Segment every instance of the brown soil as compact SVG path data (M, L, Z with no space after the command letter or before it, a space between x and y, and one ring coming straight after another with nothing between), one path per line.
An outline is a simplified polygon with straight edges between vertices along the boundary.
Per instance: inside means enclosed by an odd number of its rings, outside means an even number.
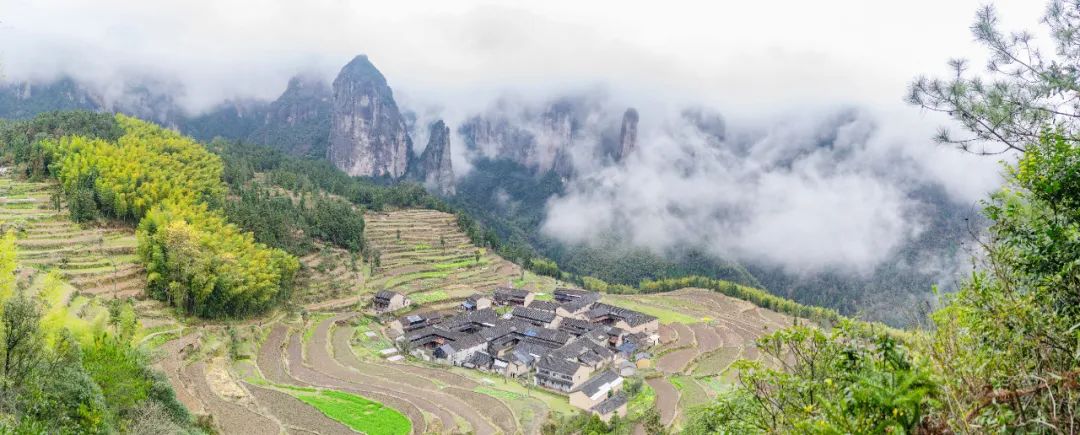
M713 327L702 323L689 325L693 331L697 345L698 353L706 353L717 349L723 345L721 337Z
M677 415L679 398L679 393L670 382L663 378L659 377L656 377L645 380L655 392L656 396L655 405L660 413L662 423L666 426L670 427Z
M260 348L256 358L257 365L264 378L275 383L287 385L297 385L304 386L290 376L286 370L283 355L283 349L288 332L288 328L284 325L280 324L275 324L270 333Z
M677 340L678 336L677 332L671 325L665 324L661 324L659 328L660 345L665 345L673 342Z
M417 388L399 379L388 379L363 373L346 367L331 357L327 341L330 327L334 322L352 317L355 313L348 313L326 319L317 326L312 337L306 346L308 359L314 363L317 370L335 377L397 392L427 411L439 416L444 423L443 427L451 428L456 426L453 413L466 420L477 434L492 434L497 432L496 428L474 409L441 392Z
M245 383L245 387L250 390L257 402L278 418L290 433L302 431L308 433L341 435L357 433L348 427L326 416L316 409L289 395L275 390L264 388Z
M184 370L185 380L191 382L197 396L206 403L207 409L213 417L214 425L225 434L241 434L264 435L281 433L283 429L274 421L243 406L225 400L215 394L206 381L204 363L200 361L190 365Z
M192 414L202 414L206 412L203 402L196 397L181 380L181 374L183 366L182 355L185 348L198 340L198 334L190 334L166 343L159 348L164 356L158 363L173 387L177 398Z
M425 433L427 428L424 416L419 407L410 401L399 397L393 392L360 383L355 383L323 373L321 370L334 365L330 361L324 360L317 362L314 369L303 362L302 345L299 334L293 334L288 337L286 356L288 371L290 375L303 383L339 390L363 396L382 403L399 411L406 415L412 423L414 435Z
M674 323L670 325L676 332L677 336L677 340L672 347L681 347L692 346L694 343L694 339L693 332L686 325L678 323Z
M692 347L677 350L668 353L659 358L657 362L657 369L669 374L674 373L680 373L686 368L687 364L695 358L698 353L697 349Z

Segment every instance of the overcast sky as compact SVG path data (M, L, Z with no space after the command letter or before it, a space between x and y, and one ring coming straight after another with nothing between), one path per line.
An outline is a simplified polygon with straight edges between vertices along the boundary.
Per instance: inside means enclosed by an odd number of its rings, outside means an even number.
M513 2L447 1L372 2L347 0L282 1L194 0L119 1L115 0L1 0L0 5L0 61L9 80L71 74L104 81L137 73L171 76L186 86L188 106L197 110L228 96L275 97L297 70L308 70L330 77L355 54L368 53L398 92L453 104L469 104L467 96L513 90L524 93L602 84L629 98L708 100L743 113L825 102L883 105L899 102L907 82L916 74L942 71L944 61L951 56L977 54L968 27L981 0L911 0L900 2L848 0L746 2L742 1L517 1ZM1006 25L1033 28L1045 5L1040 0L1013 1L998 4Z
M700 155L693 146L686 156L643 151L638 169L604 175L613 185L608 192L574 187L552 210L579 210L574 201L595 205L598 195L619 200L593 224L602 225L624 214L641 214L641 210L617 210L633 202L696 204L698 195L656 199L634 180L651 173L658 184L697 186L711 192L715 209L740 199L726 188L752 192L748 208L780 203L785 223L824 208L840 215L821 214L809 227L791 230L812 237L806 245L819 248L855 227L869 230L850 247L837 243L836 261L849 262L882 250L874 240L901 240L919 229L905 210L905 180L925 177L939 182L957 201L975 201L999 183L999 167L994 161L932 146L929 139L942 120L903 104L907 84L918 74L943 75L947 59L959 56L979 60L983 51L973 43L969 27L982 0L869 1L865 0L683 1L449 1L231 0L0 0L0 62L6 80L49 79L66 74L107 88L135 76L169 80L185 89L181 103L195 113L227 98L273 98L282 92L289 77L303 71L330 79L354 55L366 53L387 78L402 106L447 118L451 126L507 92L538 100L573 91L601 89L615 109L634 105L642 114L642 146L690 139L657 134L686 103L716 108L735 128L771 131L761 141L761 150L785 150L774 144L778 136L791 145L806 142L799 135L822 127L800 125L808 116L826 119L838 108L858 108L861 117L853 125L868 132L843 146L855 150L859 159L828 157L828 172L810 162L805 172L764 172L752 167L724 169L730 161L703 162L704 179L669 173L667 164ZM1005 29L1037 29L1045 3L1037 0L997 2ZM747 238L723 247L738 250L743 244L784 246L792 237L775 231L778 210L759 210L773 244L753 228L743 228ZM653 227L665 230L645 238L669 239L680 225L696 230L706 225L660 209ZM724 171L768 181L773 174L784 182L737 187L710 171ZM906 158L904 178L885 173L891 159ZM826 255L803 249L792 256L819 260ZM576 226L551 226L572 239ZM718 221L717 232L734 231ZM769 164L769 157L749 161Z

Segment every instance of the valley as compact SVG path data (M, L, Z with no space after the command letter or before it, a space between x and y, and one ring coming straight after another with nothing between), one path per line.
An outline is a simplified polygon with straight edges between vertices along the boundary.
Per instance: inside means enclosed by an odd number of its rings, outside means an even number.
M201 422L224 433L367 433L371 434L438 433L540 433L543 426L578 414L564 395L538 388L525 381L467 369L386 356L397 354L384 318L368 316L366 308L375 292L386 289L405 294L415 302L408 312L452 310L473 293L489 294L498 286L511 286L536 292L538 300L548 300L555 287L566 285L551 278L533 274L487 250L474 246L458 227L453 215L432 210L410 209L366 213L366 239L379 258L369 263L347 251L323 245L302 259L295 289L286 307L248 320L210 321L183 316L163 303L145 298L145 272L136 261L134 232L130 227L100 223L74 224L63 205L53 201L53 182L28 182L6 177L1 180L0 224L18 234L20 279L35 283L46 271L55 270L70 284L68 295L59 299L71 312L92 319L101 316L103 302L115 298L134 299L140 327L139 342L173 386L177 397ZM684 289L669 293L648 295L603 295L605 302L660 318L660 343L628 380L642 384L629 403L628 421L640 422L654 407L662 424L678 428L693 407L705 403L729 387L733 374L729 367L736 358L758 358L753 339L792 323L789 317L708 290Z

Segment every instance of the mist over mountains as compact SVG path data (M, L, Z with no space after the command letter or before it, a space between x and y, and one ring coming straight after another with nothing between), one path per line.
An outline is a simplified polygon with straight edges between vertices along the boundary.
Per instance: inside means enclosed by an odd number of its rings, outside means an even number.
M892 310L898 300L928 300L931 285L948 286L958 271L961 246L977 228L973 204L980 190L991 188L983 169L963 185L945 183L941 165L956 161L944 150L912 145L910 132L897 130L897 122L881 124L882 115L863 108L839 106L812 112L795 112L755 123L734 123L704 103L629 107L602 87L536 99L505 93L477 111L455 109L453 103L398 105L391 90L393 79L384 77L365 57L357 57L333 81L302 74L290 79L278 99L225 100L206 112L191 114L176 103L175 88L134 84L109 93L69 77L42 83L8 83L0 93L0 117L23 118L45 110L78 109L122 112L149 119L207 141L217 136L272 146L292 154L329 159L351 174L416 179L435 191L470 210L503 237L556 260L567 270L595 275L615 283L687 273L701 273L765 287L789 297L900 324L911 314Z

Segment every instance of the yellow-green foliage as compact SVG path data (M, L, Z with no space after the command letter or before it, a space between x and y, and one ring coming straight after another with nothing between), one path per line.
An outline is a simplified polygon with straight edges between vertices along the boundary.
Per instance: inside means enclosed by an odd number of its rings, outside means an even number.
M167 201L175 203L203 203L220 204L227 189L221 180L223 165L219 158L191 139L134 118L118 115L117 120L125 132L116 143L76 136L62 138L55 146L58 159L54 171L68 192L75 190L79 184L90 180L100 208L107 214L123 219L140 219L153 207Z
M9 230L0 239L0 306L13 292L15 285L15 277L14 273L17 264L15 244L15 236L13 231Z
M133 118L118 115L116 119L126 133L115 142L81 137L67 137L48 145L57 156L53 169L75 204L87 196L78 194L92 188L95 205L105 215L139 222L138 253L148 272L148 287L152 296L167 301L188 313L207 317L242 316L263 311L283 296L300 264L295 258L282 251L255 242L252 235L227 222L221 213L211 207L221 204L227 189L221 178L223 167L220 159L189 138Z
M166 300L192 314L213 317L258 313L282 296L282 292L290 283L300 264L296 259L283 251L269 248L255 242L250 233L242 233L236 226L227 223L219 213L208 210L205 204L193 205L178 205L166 204L152 210L140 224L138 234L138 251L148 270L148 285L157 297Z

